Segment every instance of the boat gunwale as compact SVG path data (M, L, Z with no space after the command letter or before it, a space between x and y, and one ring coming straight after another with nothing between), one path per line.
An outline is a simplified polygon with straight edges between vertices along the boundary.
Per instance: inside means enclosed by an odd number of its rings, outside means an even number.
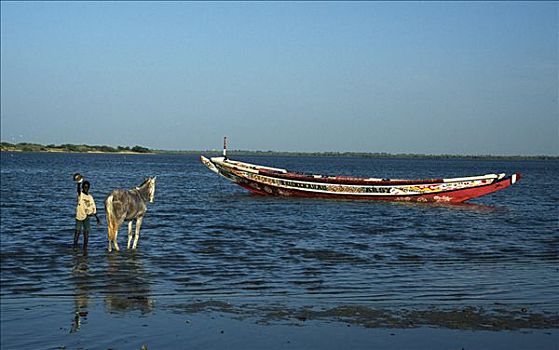
M222 157L211 158L212 163L237 170L244 171L269 177L283 179L313 183L335 184L344 185L377 186L401 186L438 184L458 182L466 182L480 180L494 180L490 182L495 184L495 180L500 180L504 178L506 174L490 174L468 177L442 179L378 179L344 176L334 176L316 175L294 172L283 169L257 165L238 161L232 161Z
M347 176L332 176L318 175L318 176L294 172L280 173L275 173L260 169L259 174L264 176L273 177L284 179L303 181L317 183L337 184L344 185L380 186L426 184L445 183L445 179L435 179L399 180L381 179L382 180L364 178Z
M338 196L345 196L366 197L370 196L391 198L394 197L405 197L416 196L435 195L472 189L481 188L512 180L512 175L507 176L502 178L497 181L460 188L443 190L439 190L431 192L421 193L394 194L363 192L337 192L326 190L307 188L297 188L290 186L280 186L276 184L272 184L256 180L228 170L225 170L229 173L246 181L257 183L262 185L274 187L280 189L308 193L320 193ZM390 188L395 186L385 185L380 185L378 186L371 184L363 186L348 184L343 185L360 188L358 187L377 187ZM303 184L330 185L335 185L337 184L316 183L303 181L293 180ZM413 185L419 186L424 185L423 183L414 183ZM258 175L274 179L274 178L259 174ZM444 182L440 182L436 184L448 184ZM287 179L279 179L282 180L289 180ZM408 185L400 185L403 186L410 186Z

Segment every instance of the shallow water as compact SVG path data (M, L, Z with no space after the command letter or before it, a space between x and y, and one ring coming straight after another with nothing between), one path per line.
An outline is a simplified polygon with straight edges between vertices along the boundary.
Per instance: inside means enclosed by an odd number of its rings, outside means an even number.
M467 205L437 205L292 199L255 196L207 170L195 156L1 153L1 248L2 348L17 347L22 337L8 337L29 320L35 306L45 313L61 313L81 321L64 324L60 332L78 334L91 322L93 311L107 317L149 317L159 313L174 315L218 313L266 324L296 324L310 320L355 324L367 327L407 327L428 326L472 330L557 329L559 308L559 200L558 161L505 161L282 157L238 157L242 160L305 172L397 178L455 177L500 172L522 171L523 180L508 189L472 201ZM102 200L112 189L138 186L146 175L158 177L155 198L144 220L137 250L108 253ZM92 229L88 255L71 251L75 209L75 188L70 175L79 171L93 184L91 189L104 223ZM41 331L33 333L39 344L59 338ZM120 248L126 247L126 227L120 228Z

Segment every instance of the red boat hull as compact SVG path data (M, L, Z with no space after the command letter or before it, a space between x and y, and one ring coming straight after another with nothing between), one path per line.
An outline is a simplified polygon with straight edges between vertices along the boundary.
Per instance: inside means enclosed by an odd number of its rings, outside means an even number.
M393 201L412 202L457 203L461 203L470 199L484 196L511 186L514 182L519 181L521 177L521 173L515 173L514 175L488 185L472 188L463 189L432 194L411 195L403 196L367 196L340 194L320 193L311 192L293 189L288 189L267 185L264 187L260 184L243 179L237 183L242 187L257 195L270 196L298 197L305 198L335 199L348 200L370 200Z

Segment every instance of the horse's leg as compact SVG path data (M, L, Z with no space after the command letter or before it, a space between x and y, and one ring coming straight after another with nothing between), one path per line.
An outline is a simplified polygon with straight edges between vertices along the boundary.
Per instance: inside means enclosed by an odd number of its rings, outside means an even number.
M112 250L112 246L111 242L113 239L113 231L115 226L115 222L113 204L113 195L111 191L111 194L106 198L105 203L105 209L107 225L108 235L108 251L111 252Z
M107 214L107 219L108 241L108 251L111 252L112 250L112 246L111 242L112 232L113 228L112 221L109 216L109 214Z
M118 250L114 237L116 236L114 234L115 228L113 225L109 230L110 230L109 234L108 245L108 251L110 252L112 251L112 247L113 243L115 245L115 249Z
M118 230L120 225L116 225L116 227L114 229L114 238L113 243L115 247L115 250L119 251L120 250L118 245L117 240Z
M138 243L140 230L143 218L144 217L138 217L136 221L136 225L135 236L133 245L133 249L136 249L137 243Z
M132 238L132 228L133 222L131 219L128 224L128 238L127 249L130 249Z
M112 247L113 243L117 251L119 250L118 245L116 241L116 237L118 229L118 223L117 223L115 218L112 217L108 219L108 251L110 252L112 251Z

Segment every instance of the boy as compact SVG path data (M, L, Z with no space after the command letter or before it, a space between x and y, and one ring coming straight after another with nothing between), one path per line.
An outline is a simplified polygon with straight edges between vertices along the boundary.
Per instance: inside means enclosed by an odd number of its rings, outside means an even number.
M80 179L77 184L77 191L78 195L77 197L76 220L76 226L74 236L73 250L77 250L80 232L83 228L84 238L83 250L86 252L88 243L89 232L91 228L89 218L92 214L96 217L98 226L101 223L96 213L96 206L93 197L89 194L90 184L88 181L84 181ZM83 181L80 187L80 184Z

